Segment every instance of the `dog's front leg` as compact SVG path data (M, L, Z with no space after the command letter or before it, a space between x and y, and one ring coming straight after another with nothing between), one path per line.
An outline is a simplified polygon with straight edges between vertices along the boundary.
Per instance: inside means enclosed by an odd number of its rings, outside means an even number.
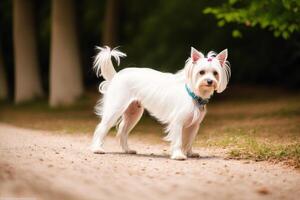
M197 123L195 123L195 124L189 127L184 129L183 134L183 151L187 156L188 157L196 158L201 156L199 154L192 151L192 144L198 132L199 128L199 124Z
M175 124L177 125L173 125L170 130L171 142L171 159L178 160L183 160L187 159L186 155L183 153L182 148L182 131L183 129L181 125Z

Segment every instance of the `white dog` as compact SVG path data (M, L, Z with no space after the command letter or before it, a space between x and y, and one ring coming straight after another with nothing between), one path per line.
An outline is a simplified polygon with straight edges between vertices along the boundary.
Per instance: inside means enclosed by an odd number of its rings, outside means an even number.
M118 131L117 135L119 136L122 149L127 153L135 154L137 152L128 148L127 139L129 133L141 118L144 108L148 110L150 114L156 118L162 123L167 125L166 132L169 134L164 138L171 143L171 159L184 160L188 157L197 157L200 155L192 151L192 143L198 131L200 124L206 113L206 105L209 99L216 90L219 93L223 92L227 85L231 73L227 57L227 48L217 55L210 51L206 57L200 52L191 47L191 55L187 60L184 68L175 74L168 73L164 73L148 68L127 68L116 73L110 57L114 57L119 65L120 61L120 57L124 57L127 55L115 49L111 49L108 47L102 48L98 47L99 51L95 59L94 65L97 75L102 75L105 81L100 84L99 91L105 95L96 107L96 113L102 117L101 123L97 126L94 134L93 143L91 147L94 153L104 153L103 144L104 138L110 129L119 122Z

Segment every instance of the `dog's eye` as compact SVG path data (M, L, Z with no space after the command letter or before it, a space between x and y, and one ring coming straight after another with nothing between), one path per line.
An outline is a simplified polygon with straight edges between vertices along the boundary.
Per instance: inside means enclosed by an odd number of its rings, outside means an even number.
M201 74L199 75L204 75L205 73L204 69L203 71L202 69L199 73Z
M215 70L213 73L214 76L217 76L218 74L217 70L216 72Z

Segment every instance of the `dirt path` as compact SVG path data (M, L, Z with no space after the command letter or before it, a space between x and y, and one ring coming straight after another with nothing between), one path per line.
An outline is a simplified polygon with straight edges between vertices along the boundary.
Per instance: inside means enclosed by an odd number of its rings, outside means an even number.
M148 199L280 199L299 199L300 193L300 172L294 170L264 162L257 162L226 160L222 155L222 151L214 151L206 149L196 149L203 156L199 159L190 159L186 161L173 161L168 158L167 153L168 146L163 144L159 145L145 144L136 139L131 139L131 146L138 151L139 155L127 155L120 153L120 149L115 140L111 138L107 139L105 148L112 153L101 155L95 155L87 150L91 136L55 134L49 132L24 129L0 123L0 200L4 197L30 197L34 199L129 199L141 200Z

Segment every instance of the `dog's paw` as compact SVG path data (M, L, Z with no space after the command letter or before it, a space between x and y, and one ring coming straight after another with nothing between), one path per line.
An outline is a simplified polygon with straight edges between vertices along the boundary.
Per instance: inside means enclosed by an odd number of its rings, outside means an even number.
M200 154L198 153L193 152L189 152L188 154L187 152L187 157L194 158L199 158L200 156Z
M187 158L186 154L185 156L181 151L176 151L171 155L171 159L176 160L186 160Z
M105 152L103 148L99 147L91 147L91 151L95 154L105 154Z
M124 152L127 154L137 154L137 152L138 151L129 149Z

